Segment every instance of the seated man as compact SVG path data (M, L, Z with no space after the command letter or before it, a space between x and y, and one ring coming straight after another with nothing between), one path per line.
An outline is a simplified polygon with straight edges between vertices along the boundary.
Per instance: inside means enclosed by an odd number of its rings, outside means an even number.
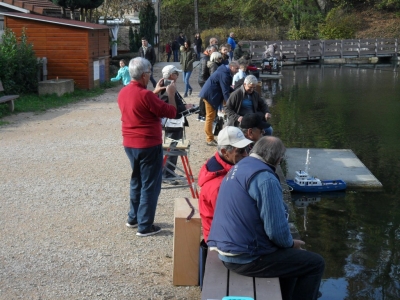
M183 176L178 176L175 172L178 156L168 156L164 170L163 177L163 183L173 185L177 185L180 183L176 179ZM179 73L183 71L178 69L173 65L166 65L162 70L163 81L161 86L167 86L171 82L176 82L179 76ZM176 104L177 109L177 113L174 119L184 119L183 126L188 126L188 122L186 118L182 116L182 112L186 111L188 109L193 108L193 104L186 104L181 95L176 91L174 96ZM169 130L165 129L165 137L170 138L172 141L170 145L173 146L177 146L178 140L182 139L183 135L183 127L179 128L174 128L174 130ZM169 103L169 96L165 91L165 89L160 92L160 97L164 102Z
M208 234L210 229L213 218L215 205L221 181L234 164L240 161L242 158L247 156L245 149L252 141L247 139L239 129L235 127L228 126L221 130L218 136L218 149L214 156L207 161L201 168L198 179L198 183L201 188L199 200L199 209L202 222L203 234L204 240L207 241Z
M276 69L277 67L277 59L275 56L275 52L277 48L277 44L276 43L268 45L267 50L264 52L263 57L263 63L265 59L267 61L272 61L273 65L273 69Z
M245 77L243 85L230 94L230 96L226 104L225 110L228 116L227 126L238 126L242 119L245 114L252 113L257 113L261 115L264 121L267 121L271 116L268 109L268 106L255 89L258 83L257 78L253 75L249 75ZM271 126L270 125L266 128L264 128L265 132L264 135L272 135L273 131Z
M285 148L281 140L275 137L268 136L260 139L254 146L250 155L232 167L222 182L217 200L215 212L207 243L210 250L215 250L219 252L219 256L226 268L241 275L267 278L272 277L279 277L283 299L296 299L313 300L317 299L321 280L325 266L324 259L319 255L305 250L300 247L306 243L300 240L294 240L291 235L279 177L275 172L275 168L279 165L285 153Z
M256 142L264 135L264 131L269 125L268 123L264 121L262 116L260 114L254 113L250 113L245 115L244 115L239 125L240 130L242 131L246 138L251 140L255 143ZM252 145L251 143L249 146ZM250 152L249 150L248 153Z

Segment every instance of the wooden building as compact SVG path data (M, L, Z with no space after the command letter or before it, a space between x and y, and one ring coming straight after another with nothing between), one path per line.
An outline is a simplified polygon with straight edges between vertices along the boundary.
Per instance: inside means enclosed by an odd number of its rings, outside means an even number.
M21 31L25 28L28 40L33 46L36 56L40 58L47 57L47 79L65 78L66 79L74 79L76 86L83 89L90 89L96 86L100 83L109 80L109 58L110 54L109 39L109 28L104 25L89 23L73 20L57 18L26 13L18 13L4 12L4 26L10 29L15 33L17 37L21 37Z

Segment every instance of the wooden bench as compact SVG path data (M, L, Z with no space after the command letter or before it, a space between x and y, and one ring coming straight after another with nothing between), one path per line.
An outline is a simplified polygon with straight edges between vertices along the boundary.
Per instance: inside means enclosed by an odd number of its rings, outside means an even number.
M20 96L18 95L3 95L5 96L0 96L0 103L7 103L11 112L15 111L14 110L14 99L16 99ZM3 87L1 79L0 82L0 93L5 91Z
M279 278L259 278L242 276L228 270L225 267L218 257L218 253L215 251L208 251L202 290L202 300L220 300L226 296L249 297L255 300L282 300Z

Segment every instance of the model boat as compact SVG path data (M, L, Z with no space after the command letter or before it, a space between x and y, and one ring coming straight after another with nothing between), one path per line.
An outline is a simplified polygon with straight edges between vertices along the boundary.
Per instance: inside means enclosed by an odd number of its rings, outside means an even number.
M308 149L307 154L306 167L304 171L302 170L296 171L296 174L294 180L287 180L287 184L296 192L308 192L306 193L315 192L325 192L340 191L345 190L347 186L345 182L339 179L333 180L321 180L315 177L308 174L309 158L309 151Z

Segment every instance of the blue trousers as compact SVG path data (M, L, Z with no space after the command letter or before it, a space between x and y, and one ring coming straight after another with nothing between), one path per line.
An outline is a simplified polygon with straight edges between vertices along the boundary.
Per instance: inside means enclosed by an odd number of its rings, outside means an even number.
M179 61L178 54L179 50L173 50L173 52L174 62L178 62Z
M144 231L150 229L153 224L159 195L161 190L162 176L162 170L163 154L162 145L158 145L153 147L140 149L138 148L131 148L125 147L125 151L130 161L132 172L130 184L130 210L128 214L128 222L134 221L138 221L138 231Z
M324 259L319 255L315 253L303 250L288 248L280 249L270 254L262 256L250 263L246 264L224 263L227 268L241 275L268 278L275 277L279 277L283 300L316 300L318 295L321 279L324 271L325 265Z
M191 88L189 81L192 71L188 71L190 72L183 72L183 78L185 85L185 95L189 94L188 93L189 89L192 90L192 86Z

